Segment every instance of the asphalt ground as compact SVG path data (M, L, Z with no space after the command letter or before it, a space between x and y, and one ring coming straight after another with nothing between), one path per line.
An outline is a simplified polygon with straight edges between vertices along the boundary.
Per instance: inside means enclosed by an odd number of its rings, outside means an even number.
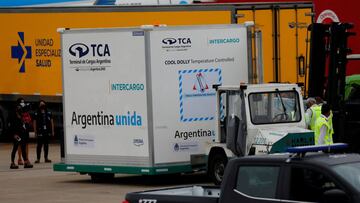
M91 202L112 203L121 203L124 199L126 193L134 191L139 191L159 188L198 184L211 184L204 173L176 175L158 176L154 177L117 174L113 180L102 183L93 183L88 175L81 175L77 173L59 172L52 171L52 164L60 161L60 148L58 144L51 144L50 147L49 157L54 163L45 163L42 158L40 164L34 164L34 168L30 169L25 169L21 165L19 169L10 169L10 155L13 144L5 143L0 143L0 203L43 203L52 202L57 203L80 202L93 203ZM36 155L36 145L30 142L29 147L30 161L34 162Z

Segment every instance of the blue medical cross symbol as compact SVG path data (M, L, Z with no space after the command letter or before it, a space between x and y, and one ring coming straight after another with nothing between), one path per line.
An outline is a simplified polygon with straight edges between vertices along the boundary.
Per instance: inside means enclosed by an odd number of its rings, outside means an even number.
M11 46L11 58L16 59L18 59L18 62L20 65L19 73L24 73L25 71L25 59L30 59L32 56L32 51L31 46L25 46L24 33L25 32L18 32L19 38L17 46Z

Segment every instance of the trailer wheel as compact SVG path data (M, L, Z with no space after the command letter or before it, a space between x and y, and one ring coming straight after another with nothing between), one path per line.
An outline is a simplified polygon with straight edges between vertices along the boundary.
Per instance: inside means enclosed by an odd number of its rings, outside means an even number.
M224 154L214 154L214 155L210 157L209 163L208 174L211 179L215 184L216 185L220 185L223 179L223 177L227 163L228 159L227 158Z
M109 182L113 180L114 176L115 176L114 173L89 173L92 182L95 183Z

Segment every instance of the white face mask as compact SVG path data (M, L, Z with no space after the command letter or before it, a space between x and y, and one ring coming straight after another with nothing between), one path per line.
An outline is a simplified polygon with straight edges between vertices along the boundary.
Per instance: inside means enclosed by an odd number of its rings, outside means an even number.
M21 102L20 105L21 107L25 107L25 103L23 102Z

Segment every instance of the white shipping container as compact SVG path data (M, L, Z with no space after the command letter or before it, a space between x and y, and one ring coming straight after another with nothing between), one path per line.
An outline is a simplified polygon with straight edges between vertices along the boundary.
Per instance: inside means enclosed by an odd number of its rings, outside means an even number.
M156 27L146 26L142 28L86 29L62 30L62 34L64 101L65 143L65 159L63 163L55 164L54 169L60 171L155 174L160 173L185 172L192 171L191 156L205 154L205 143L215 140L216 124L215 119L216 91L211 87L215 84L232 85L248 81L249 54L248 27L241 25L213 25L207 26Z

